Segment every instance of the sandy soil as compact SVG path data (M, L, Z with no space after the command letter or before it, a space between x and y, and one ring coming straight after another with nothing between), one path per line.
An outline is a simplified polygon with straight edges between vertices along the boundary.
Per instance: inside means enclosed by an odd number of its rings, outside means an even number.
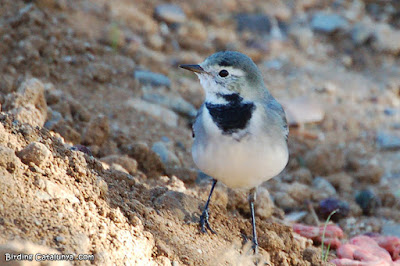
M160 1L47 0L29 1L3 0L0 7L0 111L0 260L4 263L4 253L91 254L95 260L71 261L73 265L254 265L255 260L264 265L331 265L322 261L319 245L294 233L288 217L304 212L297 222L316 225L315 217L309 209L317 209L321 200L331 197L348 202L349 214L337 221L348 237L367 232L384 232L388 223L396 226L400 220L400 155L397 148L383 148L376 139L381 132L399 137L400 69L397 50L383 41L356 46L346 34L327 35L314 33L304 24L304 19L321 10L332 10L332 1L301 1L297 4L259 1L175 1L186 15L186 22L181 25L169 25L156 19L153 14ZM316 123L299 122L300 126L292 127L289 139L290 160L285 172L261 186L257 209L257 231L259 236L260 254L254 257L250 249L251 227L245 192L231 190L219 183L211 204L210 220L218 235L200 234L197 223L211 183L197 171L191 157L191 115L180 107L146 101L146 95L153 94L182 99L197 109L202 103L203 93L197 79L176 67L181 63L198 63L214 51L228 48L246 52L257 62L272 94L289 105L299 97L307 106L318 105L302 117L321 111L325 116ZM234 14L262 12L273 18L277 18L289 28L281 37L258 38L255 32L238 32ZM163 74L171 80L169 86L146 84L135 78L134 72L145 69ZM372 16L365 9L344 4L335 11L350 17L346 12L355 12L351 25ZM356 202L355 195L364 189L370 189L375 197L366 203L370 212L365 213ZM53 261L41 262L33 261L28 264L3 264L8 265L63 265ZM153 149L155 142L165 148L166 159ZM333 250L328 260L336 257Z

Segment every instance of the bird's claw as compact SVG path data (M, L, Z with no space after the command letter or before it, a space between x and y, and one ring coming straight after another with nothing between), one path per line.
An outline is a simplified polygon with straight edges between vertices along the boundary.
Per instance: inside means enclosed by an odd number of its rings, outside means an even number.
M200 231L203 233L207 233L206 227L212 234L216 234L216 232L212 229L208 220L209 216L208 214L208 210L204 210L201 216L200 217Z

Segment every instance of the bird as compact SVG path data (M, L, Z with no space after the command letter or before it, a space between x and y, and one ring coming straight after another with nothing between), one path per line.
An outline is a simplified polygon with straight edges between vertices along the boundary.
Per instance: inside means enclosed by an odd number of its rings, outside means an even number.
M203 172L212 177L212 186L199 221L200 231L204 233L208 230L212 233L216 233L212 228L209 221L209 204L215 187L218 181L233 189L245 189L248 193L248 201L251 214L252 234L253 234L252 245L255 254L258 250L254 205L256 200L256 189L262 183L276 176L286 167L289 157L287 142L289 130L284 110L280 103L271 95L264 82L261 72L251 58L244 54L236 51L220 51L209 56L201 64L184 64L179 67L196 73L205 92L205 99L198 111L192 127L193 136L192 155L194 163Z

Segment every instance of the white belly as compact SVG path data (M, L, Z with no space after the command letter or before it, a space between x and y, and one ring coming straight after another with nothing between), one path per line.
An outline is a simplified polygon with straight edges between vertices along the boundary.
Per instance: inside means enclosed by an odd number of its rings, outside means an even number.
M288 159L288 150L284 139L271 140L269 136L257 128L251 129L253 134L249 134L238 141L233 138L229 135L222 135L219 130L215 125L210 123L207 112L203 118L203 122L207 121L206 133L208 137L200 139L195 139L192 149L192 153L194 161L201 171L222 182L229 187L234 188L251 188L255 187L277 175L283 170L287 163ZM256 127L257 123L253 126Z

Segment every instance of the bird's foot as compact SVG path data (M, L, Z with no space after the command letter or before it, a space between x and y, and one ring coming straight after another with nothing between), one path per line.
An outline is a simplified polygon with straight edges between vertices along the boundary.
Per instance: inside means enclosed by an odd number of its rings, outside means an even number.
M255 255L259 254L258 253L258 242L253 240L252 247L254 254Z
M203 233L207 233L206 227L211 233L216 234L216 233L211 227L208 219L209 219L208 211L209 210L205 209L200 217L200 224L199 222L200 227L200 231Z

